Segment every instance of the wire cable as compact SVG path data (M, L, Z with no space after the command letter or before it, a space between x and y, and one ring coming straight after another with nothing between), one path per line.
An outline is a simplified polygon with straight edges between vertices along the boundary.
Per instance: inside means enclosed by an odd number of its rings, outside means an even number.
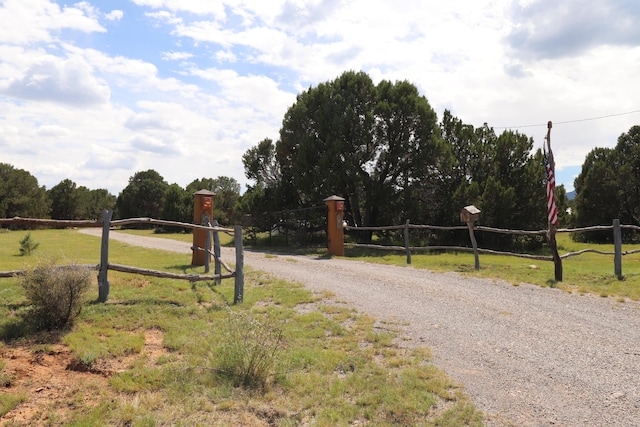
M558 125L590 121L620 116L633 114L636 113L640 113L640 110L634 110L632 111L619 113L589 118L572 120L556 122L553 122L553 125ZM547 123L543 123L541 124L534 124L518 126L508 126L492 127L495 129L509 129L526 128L543 126L547 127Z

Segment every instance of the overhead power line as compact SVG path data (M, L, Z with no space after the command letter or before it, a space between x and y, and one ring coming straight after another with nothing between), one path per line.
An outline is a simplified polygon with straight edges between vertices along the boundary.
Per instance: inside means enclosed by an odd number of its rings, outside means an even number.
M589 118L572 120L565 121L553 122L553 125L557 125L574 123L590 121L619 116L627 115L636 113L640 113L640 110L633 110L633 111L618 113ZM539 124L533 124L517 126L506 126L494 127L494 129L504 129L527 128L532 127L547 126L547 122Z

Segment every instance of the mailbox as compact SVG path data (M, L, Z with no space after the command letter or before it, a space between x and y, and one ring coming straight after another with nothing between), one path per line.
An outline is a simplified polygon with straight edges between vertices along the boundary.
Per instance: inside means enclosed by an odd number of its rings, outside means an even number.
M469 223L470 222L474 222L478 220L479 219L479 215L481 212L478 208L473 205L468 205L470 206L466 206L461 210L460 214L460 218L461 222Z

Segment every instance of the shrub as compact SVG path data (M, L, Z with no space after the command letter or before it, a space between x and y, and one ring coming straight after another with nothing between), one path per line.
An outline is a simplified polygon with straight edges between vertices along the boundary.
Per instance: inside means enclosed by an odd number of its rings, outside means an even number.
M41 264L32 269L27 270L21 278L20 282L25 292L25 295L31 306L31 319L38 329L56 329L71 326L81 311L85 295L91 283L91 272L89 268L78 265L58 266L53 260Z
M277 359L277 353L281 350L283 343L283 331L275 325L273 321L266 321L262 322L248 315L229 310L228 327L224 332L223 345L220 356L221 356L222 370L233 378L235 385L250 387L264 387L273 369Z
M6 364L4 361L0 360L0 387L10 387L13 383L14 380L13 375L6 371L5 372Z
M35 242L31 237L31 233L27 233L23 239L19 241L20 245L20 253L22 256L29 255L39 246L39 243Z

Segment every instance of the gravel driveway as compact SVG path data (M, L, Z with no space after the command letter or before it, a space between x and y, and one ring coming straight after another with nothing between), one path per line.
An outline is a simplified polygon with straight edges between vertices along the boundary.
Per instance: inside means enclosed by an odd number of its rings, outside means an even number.
M640 426L640 303L568 293L560 290L527 285L514 286L500 281L474 278L452 273L436 273L419 269L372 264L346 259L320 259L304 256L267 256L259 252L245 251L245 264L253 269L265 271L286 280L303 283L309 290L330 290L341 300L349 301L358 309L379 319L399 322L405 334L418 344L429 347L434 355L434 363L461 384L479 409L486 413L488 426ZM137 245L190 253L190 244L151 237L141 237L112 232L109 238ZM232 249L223 248L223 259L235 262ZM101 234L99 229L84 229L88 233Z

